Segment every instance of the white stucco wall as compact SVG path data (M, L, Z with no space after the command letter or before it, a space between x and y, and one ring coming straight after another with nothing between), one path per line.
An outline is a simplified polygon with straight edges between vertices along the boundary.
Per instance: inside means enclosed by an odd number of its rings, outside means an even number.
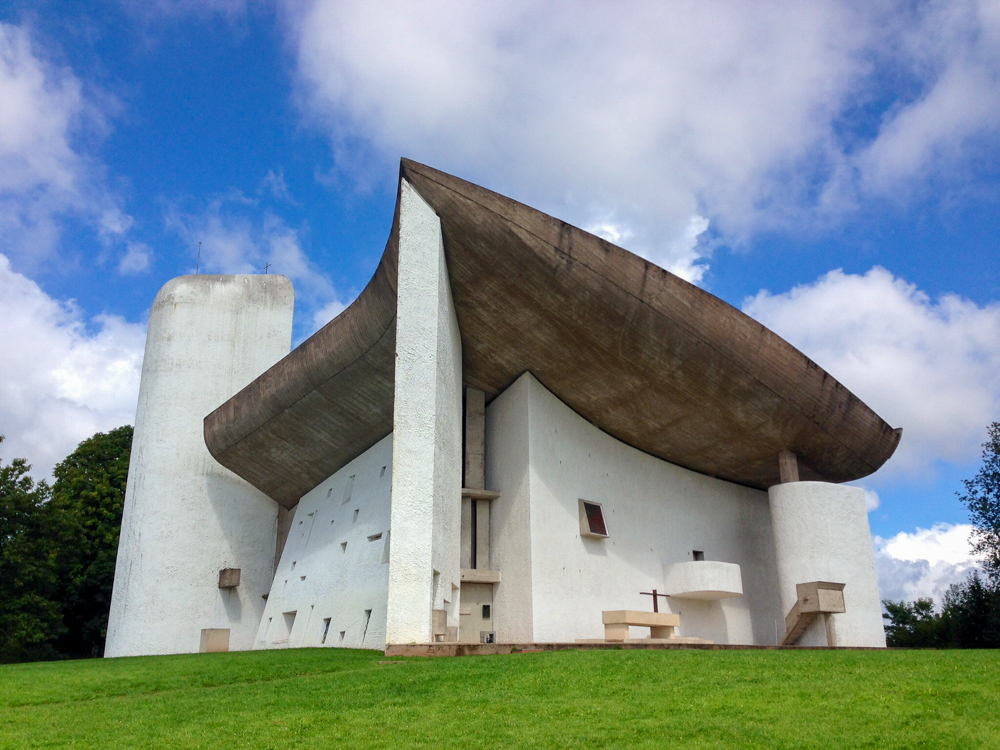
M299 502L257 633L255 648L312 647L316 646L385 649L386 610L389 572L388 547L393 541L389 532L393 443L392 434L349 463L304 496ZM286 631L284 614L296 612L291 631ZM331 620L324 644L323 639L326 618Z
M193 652L199 651L201 628L230 628L230 649L249 649L252 645L273 573L277 504L213 460L203 441L203 418L290 351L294 294L290 280L280 275L202 276L174 278L159 291L150 313L106 646L106 656ZM220 591L217 577L222 568L241 568L240 587Z
M394 534L389 572L387 636L388 643L431 642L431 610L443 608L449 611L449 624L457 626L460 573L461 462L462 438L462 358L461 339L452 299L439 218L408 182L402 181L400 201L393 462L391 524Z
M769 493L776 552L782 611L787 614L796 601L796 584L820 580L846 584L844 591L846 612L832 615L837 645L882 647L886 645L870 530L863 492L860 488L819 482L792 482L771 487ZM825 624L818 617L799 640L799 645L827 645Z
M651 599L638 592L664 588L664 566L692 560L692 550L703 550L706 559L740 564L744 596L716 601L661 600L660 609L681 614L680 633L709 638L720 643L776 643L776 622L781 616L767 494L685 470L631 448L588 423L549 392L528 373L490 404L487 411L487 487L501 491L491 535L495 565L501 572L495 608L499 641L523 640L529 625L534 642L603 637L601 611L619 609L651 610ZM602 503L610 537L606 539L581 538L577 505L580 498ZM530 585L530 611L522 591Z

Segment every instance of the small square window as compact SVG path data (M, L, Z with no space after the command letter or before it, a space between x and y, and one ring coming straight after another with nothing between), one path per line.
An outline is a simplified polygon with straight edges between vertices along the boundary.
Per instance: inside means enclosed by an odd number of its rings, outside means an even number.
M704 561L705 559L704 552L700 550L692 550L692 556L694 561Z
M580 499L579 504L580 527L582 536L592 538L605 538L609 537L601 504Z

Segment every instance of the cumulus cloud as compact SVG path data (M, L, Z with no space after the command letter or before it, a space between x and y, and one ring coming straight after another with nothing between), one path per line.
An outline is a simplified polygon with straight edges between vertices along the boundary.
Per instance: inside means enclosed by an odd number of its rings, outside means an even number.
M955 295L946 295L936 300L877 266L861 276L834 270L816 281L777 295L766 291L744 301L743 310L791 342L861 398L893 426L905 429L900 446L880 476L926 471L938 460L962 462L978 457L986 425L1000 410L1000 303L981 306Z
M331 135L338 169L356 174L405 154L518 197L584 227L612 227L635 251L693 280L701 277L709 243L698 240L709 220L721 237L735 242L757 230L835 220L870 195L894 196L915 177L954 177L971 158L965 147L976 139L995 138L1000 116L1000 14L990 1L926 4L724 2L612 5L594 0L577 2L352 2L287 4L304 112Z
M261 207L256 199L246 197L237 191L231 191L227 195L214 197L194 211L184 211L175 206L167 215L167 227L177 233L190 249L193 261L200 241L200 272L206 273L242 274L267 272L285 275L295 283L297 299L309 313L309 319L317 328L345 307L328 276L317 268L304 251L299 232L286 224L282 218ZM311 334L315 327L304 331ZM328 312L331 317L323 320Z
M134 422L145 336L145 326L129 323L116 316L101 315L87 322L75 306L52 299L31 280L11 269L9 260L0 253L0 338L4 343L0 355L0 433L7 437L0 448L5 461L18 456L28 459L37 478L49 475L53 466L91 434Z
M59 243L62 218L68 215L78 216L91 225L102 240L111 244L126 234L133 222L104 183L102 165L78 143L107 133L107 113L84 94L84 85L72 71L49 62L26 29L0 22L0 132L0 239L6 252L28 268L55 253Z
M136 274L148 271L153 253L147 244L138 242L127 242L127 251L120 261L119 266L119 271L124 274Z
M943 595L951 584L963 582L971 570L978 568L978 562L970 553L969 538L972 528L969 524L937 524L928 529L917 528L915 532L901 532L890 538L874 537L876 565L882 599L914 601L918 598L933 598L938 608L942 603Z

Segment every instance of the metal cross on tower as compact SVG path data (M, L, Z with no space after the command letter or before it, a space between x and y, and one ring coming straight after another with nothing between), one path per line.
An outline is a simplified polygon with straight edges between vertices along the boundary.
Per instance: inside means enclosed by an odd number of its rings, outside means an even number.
M658 613L658 597L666 598L670 595L659 594L655 588L650 592L640 592L640 595L648 595L652 596L653 600L653 612Z

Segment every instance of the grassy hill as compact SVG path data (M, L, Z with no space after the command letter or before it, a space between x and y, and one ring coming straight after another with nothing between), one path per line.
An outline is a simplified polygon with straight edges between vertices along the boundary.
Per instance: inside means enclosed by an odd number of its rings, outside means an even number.
M432 748L563 747L831 748L1000 747L1000 651L572 651L479 657L387 660L380 652L306 649L297 650L64 662L0 666L0 748L53 747L100 748L323 747Z

